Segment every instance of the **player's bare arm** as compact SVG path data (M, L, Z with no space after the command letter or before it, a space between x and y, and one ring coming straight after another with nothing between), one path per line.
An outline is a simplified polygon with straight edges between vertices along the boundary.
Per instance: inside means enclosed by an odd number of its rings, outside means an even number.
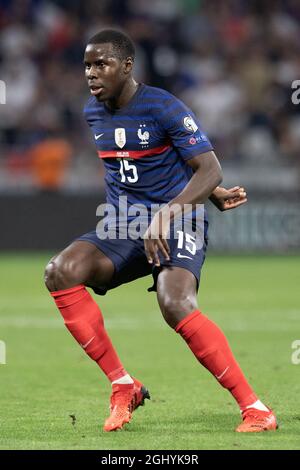
M183 212L184 205L189 204L200 204L205 202L222 180L222 172L220 164L214 152L210 151L190 159L187 163L193 168L194 172L192 177L181 193L169 202L166 207L159 211L154 217L144 236L144 242L146 255L149 263L159 266L160 264L158 253L159 250L167 260L169 257L169 247L166 238L169 230L170 218L174 218ZM177 208L170 213L170 207Z
M244 188L239 186L236 186L228 189L218 186L213 192L209 198L212 203L221 211L224 211L236 208L246 203L247 201L247 194Z

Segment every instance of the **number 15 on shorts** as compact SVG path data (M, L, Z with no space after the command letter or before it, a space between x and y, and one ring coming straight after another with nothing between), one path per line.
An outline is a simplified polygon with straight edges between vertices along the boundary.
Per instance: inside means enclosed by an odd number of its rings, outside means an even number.
M177 231L178 237L178 242L177 246L179 250L183 249L190 253L190 254L194 256L195 255L197 250L195 237L194 237L189 234L182 231ZM178 252L177 257L180 258L185 258L194 259L190 256L188 256Z

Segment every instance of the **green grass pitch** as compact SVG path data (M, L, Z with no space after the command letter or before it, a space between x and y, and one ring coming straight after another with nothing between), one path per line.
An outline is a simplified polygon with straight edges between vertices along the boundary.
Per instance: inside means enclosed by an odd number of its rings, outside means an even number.
M223 329L246 375L261 399L275 409L280 425L279 431L242 436L233 431L240 420L239 411L232 398L194 358L180 337L165 324L159 312L154 293L147 293L146 289L151 283L151 277L117 288L104 297L95 296L105 316L108 331L128 371L144 382L151 392L152 400L134 413L133 419L123 432L102 433L102 424L108 412L110 385L99 369L84 353L64 327L61 317L43 285L43 270L49 254L0 255L0 339L7 344L7 364L0 366L0 449L199 449L300 449L300 365L291 364L292 342L300 339L299 290L300 280L299 257L219 257L209 256L204 267L199 298L200 308Z

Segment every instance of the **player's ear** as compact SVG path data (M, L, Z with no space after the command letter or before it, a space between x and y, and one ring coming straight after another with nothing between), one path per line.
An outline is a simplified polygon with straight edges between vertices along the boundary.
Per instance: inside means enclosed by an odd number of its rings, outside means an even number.
M124 60L123 70L125 74L127 74L131 72L133 67L133 58L129 57Z

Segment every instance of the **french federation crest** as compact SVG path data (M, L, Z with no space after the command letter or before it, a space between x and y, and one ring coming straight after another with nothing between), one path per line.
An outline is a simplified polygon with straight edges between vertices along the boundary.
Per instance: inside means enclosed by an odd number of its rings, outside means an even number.
M150 136L149 132L144 130L144 133L142 130L147 126L144 124L140 124L139 128L137 133L140 140L139 144L144 145L149 145L149 140Z
M115 131L115 140L116 144L119 148L123 148L125 146L126 142L126 135L125 128L116 128Z

